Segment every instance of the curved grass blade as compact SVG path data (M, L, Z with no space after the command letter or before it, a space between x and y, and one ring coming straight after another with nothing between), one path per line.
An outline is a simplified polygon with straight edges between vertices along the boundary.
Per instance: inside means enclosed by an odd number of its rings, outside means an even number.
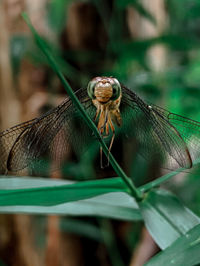
M140 191L144 193L145 192L147 192L153 188L157 187L163 183L166 182L173 177L178 174L186 170L184 169L186 168L179 168L179 169L172 171L171 172L164 175L140 187L139 186ZM200 163L200 159L196 159L193 163L193 166L198 165Z
M200 251L199 253L200 247L200 225L197 225L189 231L186 234L179 238L170 246L165 250L161 252L150 260L150 261L145 264L145 266L154 266L167 265L186 266L199 265L200 263Z
M146 226L148 230L154 239L161 249L164 249L171 245L176 239L180 237L186 233L196 225L200 224L200 218L198 217L191 211L183 205L181 203L176 196L169 192L160 189L158 190L153 190L149 192L144 200L139 203L140 210Z

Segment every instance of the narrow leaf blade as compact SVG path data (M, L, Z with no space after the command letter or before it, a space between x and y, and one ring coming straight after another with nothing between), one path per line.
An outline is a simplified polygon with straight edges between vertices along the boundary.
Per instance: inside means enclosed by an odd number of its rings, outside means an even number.
M45 183L47 186L40 186L36 187L32 187L31 182L29 187L24 187L23 189L19 189L19 183L17 189L13 189L14 187L11 180L9 178L11 190L7 185L7 189L0 189L0 206L22 205L26 206L31 205L50 206L73 201L81 200L111 192L127 192L127 188L123 182L120 178L110 178L110 179L86 181L69 184L56 185L54 180L51 185L51 180ZM0 188L3 187L3 183L7 181L0 179Z
M128 195L124 193L118 192L113 192L115 193L110 193L91 198L89 199L72 202L65 203L52 206L0 206L0 213L12 213L35 214L43 214L50 215L48 214L60 215L83 216L96 216L129 221L136 221L142 219L140 212L136 203L133 198Z
M129 220L131 221L136 220L141 220L141 215L136 202L133 198L126 193L126 189L124 184L120 178L113 178L102 180L97 180L74 183L70 181L40 178L2 178L0 180L0 213L15 213L38 214L53 214L62 215L85 216L100 216L114 219ZM112 194L111 191L115 191Z
M183 236L179 238L170 246L165 250L161 252L150 260L149 262L144 265L149 266L154 266L167 265L186 266L199 265L200 261L200 225L197 225L189 231Z
M200 218L198 217L187 208L183 206L176 196L166 191L162 190L153 190L148 193L146 198L139 204L143 218L145 222L147 228L154 239L161 249L164 249L171 245L176 239L183 235L192 228L200 223Z

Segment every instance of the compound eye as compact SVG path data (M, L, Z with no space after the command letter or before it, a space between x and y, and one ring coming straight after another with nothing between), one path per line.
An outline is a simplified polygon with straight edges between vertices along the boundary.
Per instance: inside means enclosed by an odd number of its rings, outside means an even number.
M112 84L113 94L111 98L113 100L117 100L119 97L121 93L121 88L120 83L116 80L114 84Z
M87 90L88 94L88 95L91 99L95 99L94 91L97 81L95 80L91 80L88 84Z

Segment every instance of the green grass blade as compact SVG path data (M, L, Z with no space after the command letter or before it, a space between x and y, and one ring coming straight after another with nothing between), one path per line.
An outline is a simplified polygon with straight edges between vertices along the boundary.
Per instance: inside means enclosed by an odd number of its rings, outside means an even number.
M143 193L148 191L151 190L151 189L159 186L163 183L167 181L176 175L182 172L185 168L179 168L179 169L166 174L146 184L138 188L143 192Z
M153 188L160 186L161 184L167 181L176 175L184 171L185 170L189 170L185 168L179 168L179 169L172 171L171 172L164 175L144 185L139 188L142 193L143 191L143 193L148 191L152 189ZM196 164L197 166L200 162L200 159L199 158L197 159L193 162L193 168Z
M15 213L38 214L47 214L70 215L78 216L83 215L107 217L115 219L128 220L132 221L141 219L141 215L139 211L138 206L133 198L125 192L128 190L120 178L112 178L104 180L99 180L74 183L67 181L55 180L51 180L39 178L32 179L26 178L0 178L0 213Z
M200 218L198 217L187 208L183 206L176 196L166 191L162 190L153 190L148 193L146 197L139 205L145 224L148 230L154 239L161 249L164 249L171 245L176 239L183 235L188 231L195 226L200 223Z
M72 233L79 236L83 236L89 238L90 238L98 242L103 242L102 237L100 229L98 226L91 223L85 219L79 219L68 217L66 218L68 219L60 219L59 230L62 232Z
M161 252L150 260L149 262L144 265L147 266L154 266L167 265L186 266L199 265L200 263L200 225L197 225L189 231L186 234L179 238L170 246L165 250Z
M113 179L96 180L92 181L88 181L78 182L73 184L57 185L56 186L54 181L52 187L50 179L47 186L33 187L28 187L21 189L0 189L0 206L19 205L31 205L50 206L62 203L85 199L99 195L111 192L123 192L127 193L127 188L121 179ZM11 182L12 184L11 179L7 179Z
M113 204L114 200L116 201L116 196L120 200L126 201L128 200L130 204L131 197L126 198L124 193L110 193L89 199L73 202L65 203L52 206L37 206L33 205L29 206L0 206L0 213L13 214L20 214L18 213L24 214L47 215L59 215L82 216L90 216L95 217L93 216L103 217L128 221L135 221L142 220L141 215L137 207L133 203L131 206L126 204L124 206L120 206ZM109 202L105 202L105 198L111 201Z

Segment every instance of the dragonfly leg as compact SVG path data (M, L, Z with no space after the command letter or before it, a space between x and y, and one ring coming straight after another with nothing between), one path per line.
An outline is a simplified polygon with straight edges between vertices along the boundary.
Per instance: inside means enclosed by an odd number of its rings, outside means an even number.
M107 134L104 136L108 136L107 131L108 117L108 112L107 109L104 115L104 121L102 125L101 125L99 129L101 133L101 134L105 132Z
M100 146L100 160L101 168L104 169L104 168L109 166L109 155L111 151L112 146L114 141L115 135L115 128L109 115L108 116L108 120L105 126L106 128L106 135L103 136L103 138L107 138L105 137L109 136L109 125L110 127L112 132L112 136L108 151L107 159L107 163L104 167L102 157L103 156L102 152L102 148Z
M107 163L106 167L110 166L109 165L109 155L111 151L112 146L114 141L115 135L115 128L110 117L109 116L108 123L108 129L110 125L110 127L112 132L112 136L111 141L109 147L109 151L107 157Z
M109 113L107 107L106 109L102 109L100 115L99 119L98 128L99 132L103 139L104 138L105 138L109 136ZM105 168L103 164L103 156L102 147L100 147L100 165L103 170Z
M101 169L104 169L103 162L103 156L102 147L100 145L100 165Z
M100 107L98 105L96 112L95 116L94 116L93 120L96 121L96 120L99 115L100 111Z

